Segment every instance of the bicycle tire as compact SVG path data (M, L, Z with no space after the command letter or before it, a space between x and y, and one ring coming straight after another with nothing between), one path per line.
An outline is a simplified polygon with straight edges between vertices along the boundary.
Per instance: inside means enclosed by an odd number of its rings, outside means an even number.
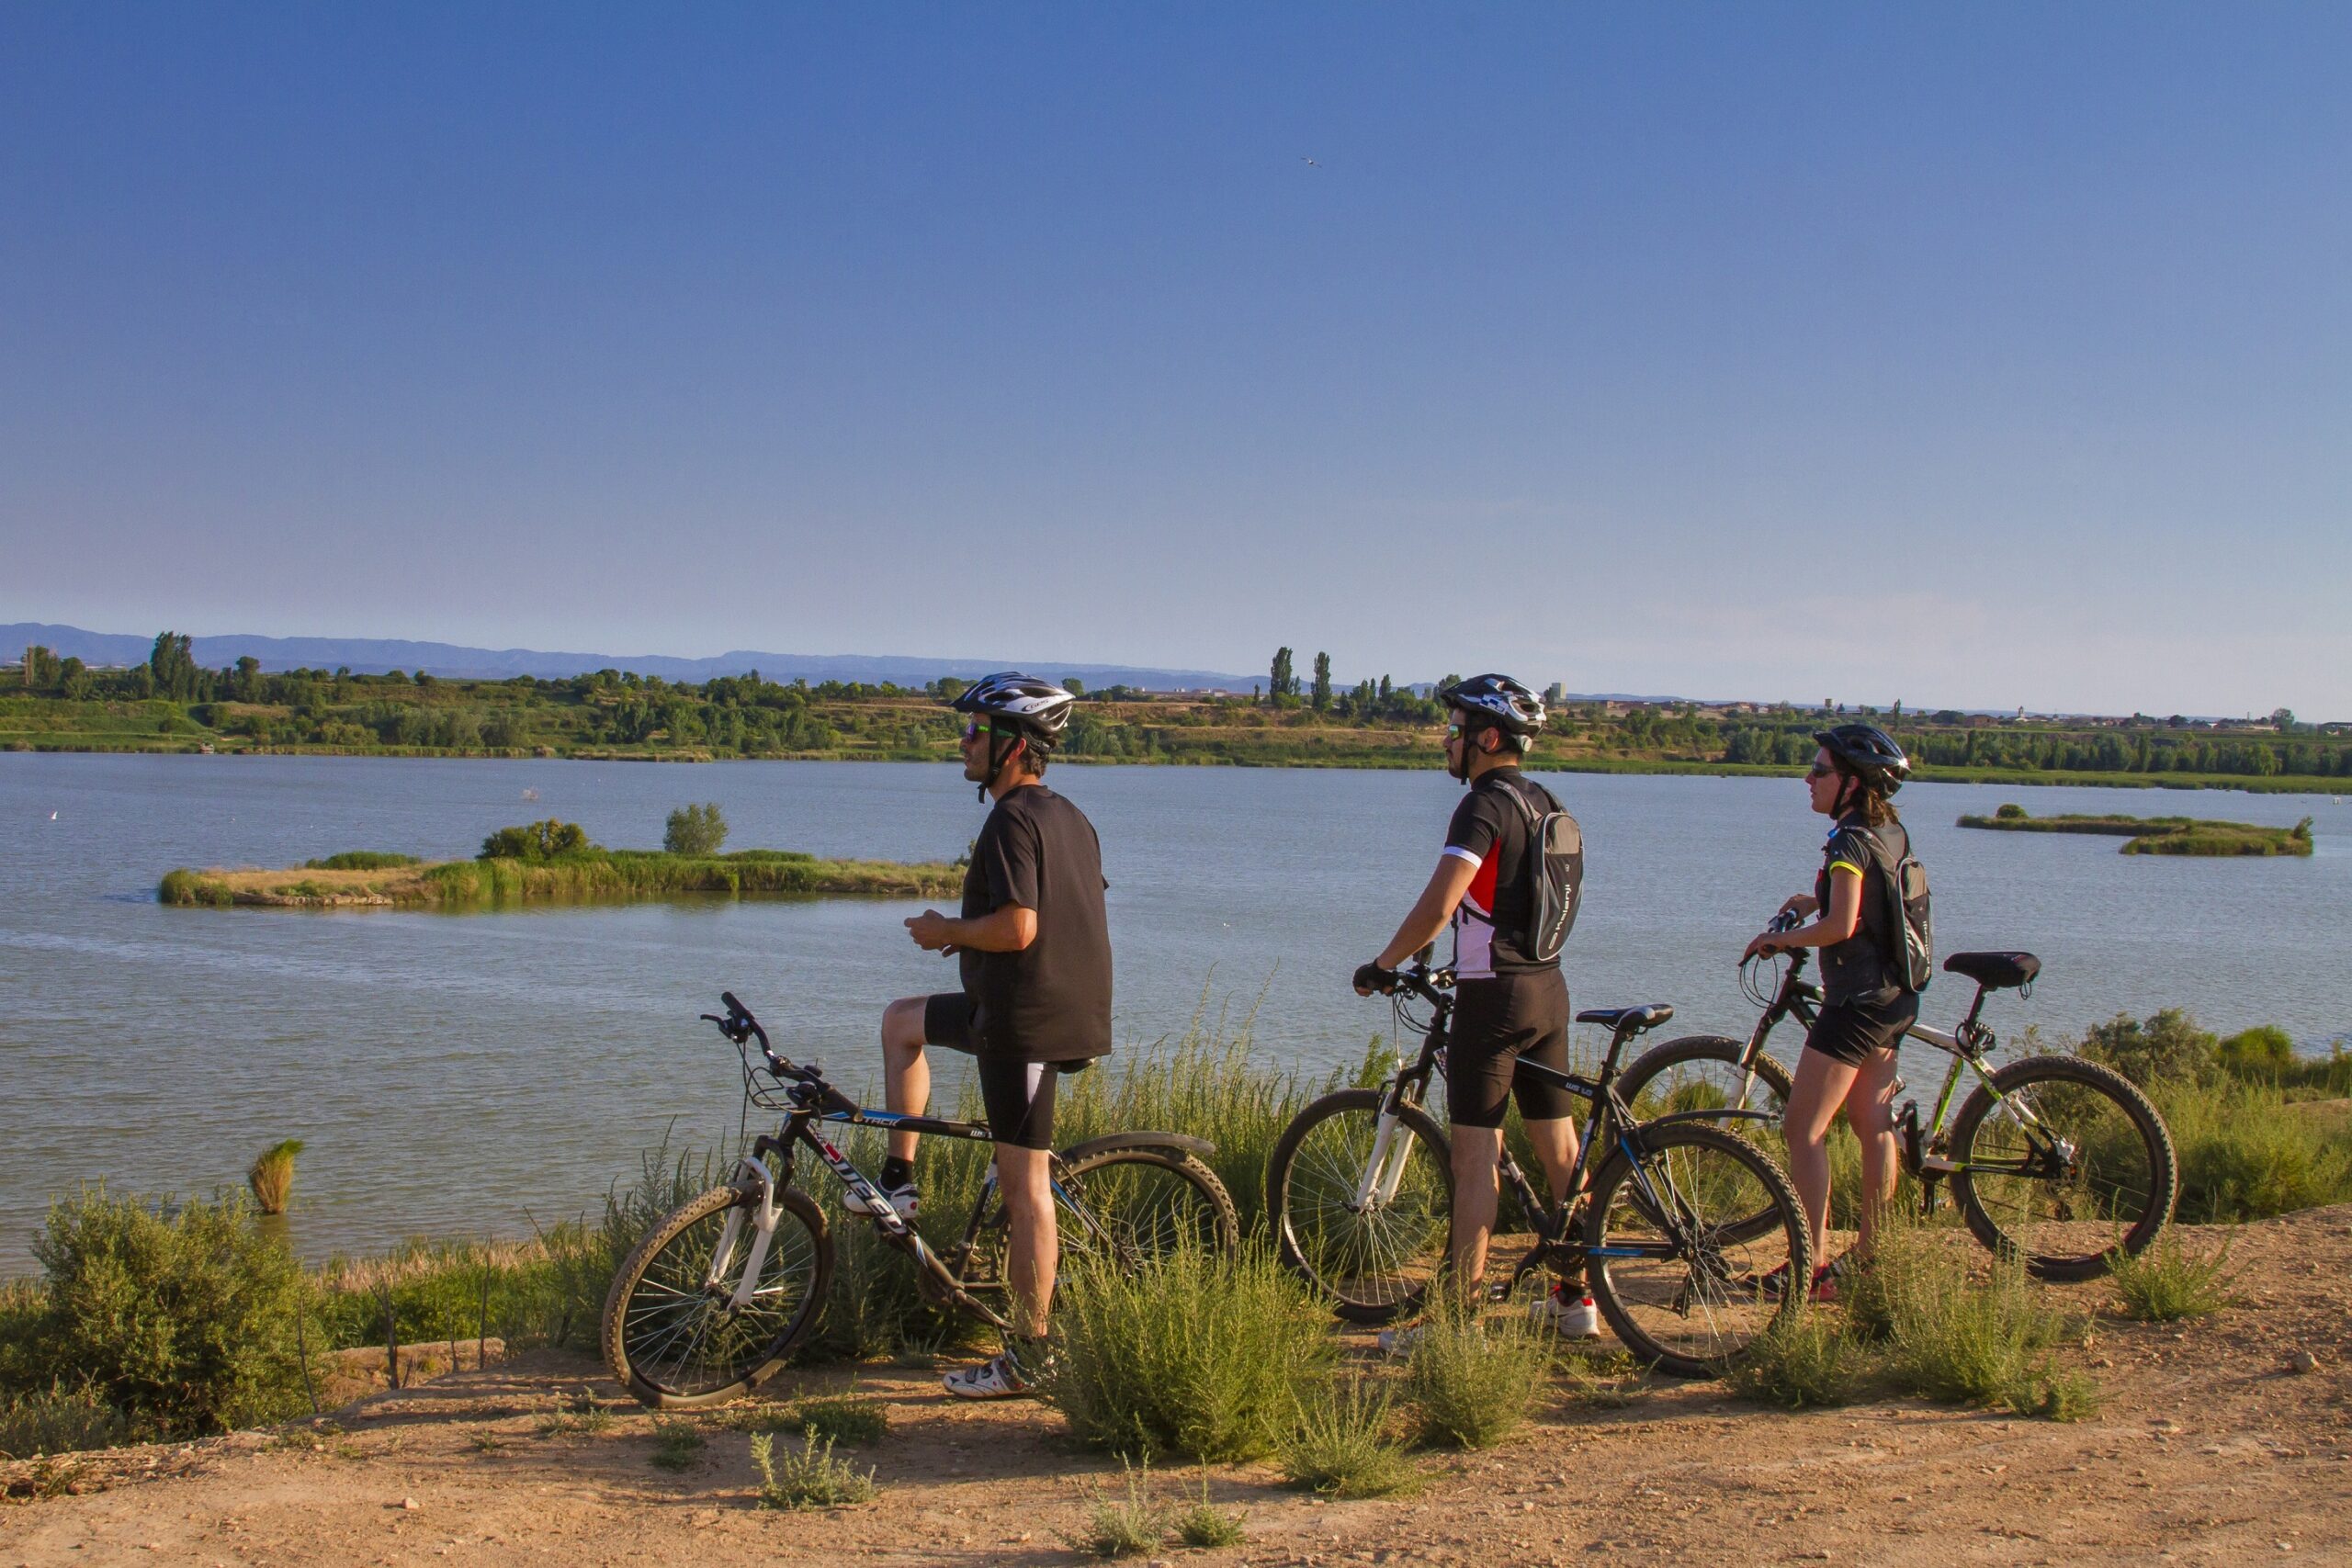
M1097 1255L1123 1269L1190 1245L1230 1259L1239 1252L1240 1227L1237 1206L1213 1169L1191 1152L1172 1145L1141 1145L1105 1150L1063 1164L1063 1194L1057 1205L1057 1232L1063 1263ZM1001 1195L993 1190L957 1280L967 1290L1001 1286L1006 1221Z
M1347 1321L1369 1325L1386 1323L1418 1309L1450 1247L1453 1189L1449 1139L1425 1110L1410 1105L1400 1111L1399 1129L1409 1138L1396 1200L1370 1219L1353 1203L1374 1145L1386 1089L1339 1090L1311 1102L1286 1127L1268 1161L1267 1204L1282 1259Z
M1584 1225L1587 1279L1597 1306L1635 1359L1671 1374L1690 1377L1718 1376L1770 1328L1804 1310L1805 1291L1766 1288L1776 1269L1781 1280L1811 1279L1810 1235L1789 1179L1778 1165L1751 1144L1717 1128L1696 1123L1639 1129L1635 1152L1618 1149L1595 1176ZM1679 1224L1668 1226L1634 1177L1637 1171L1682 1210ZM1768 1209L1776 1222L1766 1235L1745 1235L1745 1218ZM1614 1256L1634 1247L1672 1248L1659 1257ZM1707 1214L1719 1207L1736 1211L1729 1220L1711 1221Z
M1748 1049L1746 1042L1721 1035L1689 1035L1662 1043L1645 1052L1621 1077L1616 1087L1621 1097L1639 1119L1645 1116L1639 1099L1655 1080L1679 1067L1690 1069L1679 1083L1671 1078L1667 1098L1651 1111L1654 1115L1734 1104L1742 1070L1739 1064ZM1754 1076L1769 1094L1769 1103L1758 1100L1750 1089L1748 1109L1783 1111L1793 1083L1787 1067L1768 1055L1759 1054L1754 1065ZM1708 1103L1702 1103L1702 1085L1715 1091ZM1745 1125L1761 1130L1772 1123L1747 1122ZM1723 1067L1720 1073L1708 1070L1714 1064Z
M831 1238L822 1212L805 1193L788 1187L778 1193L779 1219L763 1270L763 1280L780 1279L781 1300L763 1310L757 1302L739 1314L726 1304L749 1245L750 1231L743 1227L735 1246L732 1275L717 1292L700 1286L729 1212L756 1207L756 1191L723 1185L696 1196L658 1223L634 1247L617 1271L604 1308L600 1339L612 1375L642 1403L656 1409L695 1409L725 1403L751 1391L777 1370L814 1324L827 1297L834 1261ZM720 1335L715 1342L705 1338L715 1327Z
M2168 1131L2152 1101L2128 1079L2103 1066L2067 1056L2037 1056L2007 1064L1971 1094L1952 1124L1949 1147L1961 1168L1951 1177L1954 1198L1970 1229L1989 1250L2018 1253L2034 1277L2052 1281L2083 1280L2106 1274L2115 1248L2134 1256L2151 1244L2171 1217L2177 1194L2177 1160ZM1993 1142L2016 1122L1993 1115L2001 1096L2032 1090L2037 1084L2053 1091L2033 1099L2035 1113L2079 1147L2075 1166L2062 1178L2000 1174L1969 1168L1978 1161L2019 1157L2027 1149L2020 1136L2011 1144ZM2102 1212L2081 1216L2084 1206Z

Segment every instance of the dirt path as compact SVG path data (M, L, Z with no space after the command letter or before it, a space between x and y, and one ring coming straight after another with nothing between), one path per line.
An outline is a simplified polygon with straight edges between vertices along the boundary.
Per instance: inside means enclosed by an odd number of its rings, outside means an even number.
M1703 1385L1667 1385L1616 1410L1557 1401L1522 1435L1487 1454L1424 1458L1430 1485L1410 1499L1328 1504L1288 1491L1265 1466L1223 1467L1208 1482L1216 1502L1248 1510L1244 1542L1218 1551L1162 1551L1170 1562L1250 1563L1675 1562L2039 1562L2352 1561L2352 1205L2248 1227L2235 1247L2245 1304L2188 1331L2103 1319L2087 1356L2109 1397L2096 1419L2069 1427L1893 1400L1800 1416L1756 1410ZM859 1460L878 1466L882 1498L866 1507L787 1515L757 1509L744 1438L720 1429L683 1475L653 1468L650 1420L631 1404L599 1432L544 1432L550 1412L584 1387L619 1397L591 1360L544 1353L362 1402L321 1438L299 1428L95 1456L81 1475L85 1492L0 1509L0 1567L60 1563L276 1564L786 1562L1079 1562L1062 1537L1080 1528L1089 1485L1119 1478L1117 1466L1069 1449L1055 1415L1034 1404L951 1405L928 1373L868 1367L858 1382L890 1404L891 1431ZM2294 1350L2317 1356L2312 1373L2284 1370ZM2108 1298L2097 1284L2072 1290L2086 1308ZM838 1373L771 1393L839 1387Z

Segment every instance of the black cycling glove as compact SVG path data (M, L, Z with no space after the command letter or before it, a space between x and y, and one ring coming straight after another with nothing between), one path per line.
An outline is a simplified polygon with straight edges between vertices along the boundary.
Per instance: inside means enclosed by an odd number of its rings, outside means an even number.
M1384 968L1375 963L1367 963L1359 966L1353 975L1352 984L1356 988L1385 993L1392 991L1399 976L1396 972Z

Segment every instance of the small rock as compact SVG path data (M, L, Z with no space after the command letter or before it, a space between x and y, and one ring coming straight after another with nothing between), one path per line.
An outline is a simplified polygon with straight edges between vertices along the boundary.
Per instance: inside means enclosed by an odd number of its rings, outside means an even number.
M413 1497L404 1497L400 1505L401 1509L407 1511L417 1511L421 1506Z
M2307 1349L2298 1348L2289 1353L2285 1359L2285 1370L2291 1374L2300 1375L2311 1373L2317 1367L2317 1359L2313 1353Z

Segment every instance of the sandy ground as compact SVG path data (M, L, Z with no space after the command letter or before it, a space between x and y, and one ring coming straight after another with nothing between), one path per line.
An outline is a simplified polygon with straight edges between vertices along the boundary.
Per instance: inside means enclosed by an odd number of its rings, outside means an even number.
M1330 1504L1287 1490L1268 1466L1219 1467L1207 1479L1213 1499L1247 1513L1242 1543L1215 1551L1161 1551L1168 1563L1781 1562L2352 1562L2352 1205L2250 1226L2236 1241L2242 1304L2186 1331L2102 1317L2084 1358L2107 1392L2098 1416L2068 1426L1892 1399L1801 1416L1755 1409L1706 1384L1666 1384L1614 1410L1557 1397L1521 1436L1483 1454L1423 1456L1427 1490L1404 1499ZM692 1469L676 1476L653 1468L650 1418L629 1404L600 1433L545 1433L547 1415L584 1388L620 1398L594 1361L540 1353L361 1401L322 1435L302 1427L91 1456L71 1493L0 1508L0 1565L115 1562L173 1564L648 1563L695 1562L1073 1562L1091 1487L1121 1480L1117 1464L1072 1450L1055 1414L1030 1402L976 1406L947 1402L931 1373L875 1366L859 1371L859 1387L889 1402L890 1432L858 1459L879 1468L877 1503L820 1513L759 1510L744 1438L716 1427ZM771 1395L840 1387L846 1373L780 1379ZM2086 1311L2111 1298L2097 1284L2064 1289ZM1171 1471L1153 1480L1170 1496L1200 1474ZM2315 1355L2313 1371L2287 1370L2296 1350Z

